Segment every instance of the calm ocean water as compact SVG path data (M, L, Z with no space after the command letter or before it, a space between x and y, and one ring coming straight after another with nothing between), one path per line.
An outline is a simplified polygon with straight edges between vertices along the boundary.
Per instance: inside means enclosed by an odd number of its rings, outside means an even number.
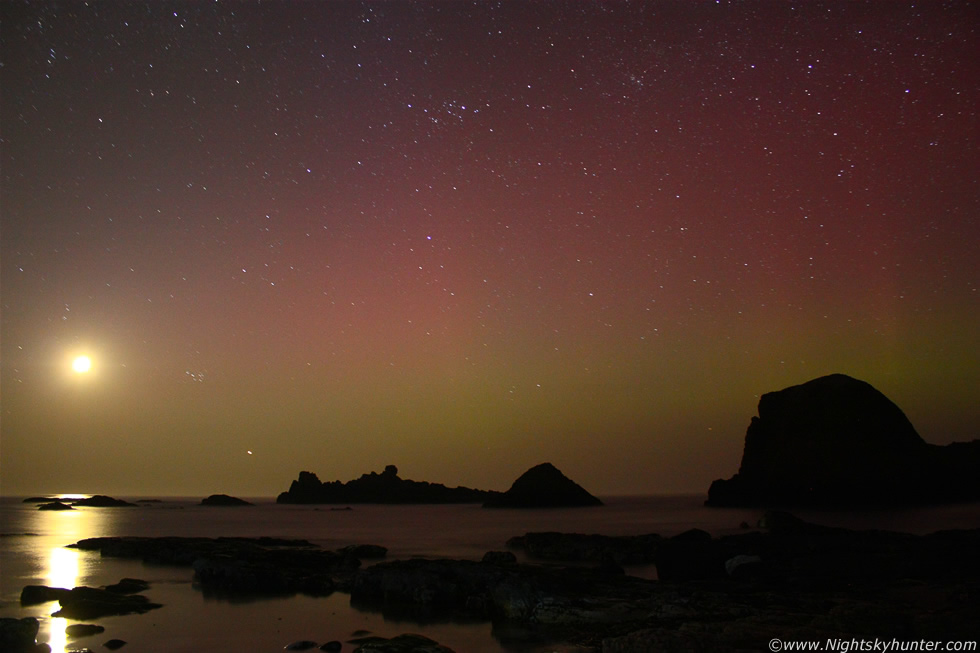
M336 593L327 598L296 597L237 601L208 598L192 586L191 569L145 565L139 562L101 558L98 554L63 548L83 538L102 536L269 536L306 539L329 549L355 544L379 544L389 548L389 560L416 556L479 559L488 550L504 550L507 539L533 530L625 535L658 533L666 537L697 526L716 535L739 532L741 522L756 523L763 511L704 508L701 495L670 497L612 497L600 508L541 510L485 510L476 505L399 506L355 505L351 511L331 511L328 506L279 506L270 499L249 499L259 505L252 508L201 507L197 499L171 498L137 508L79 508L73 511L42 511L18 498L0 498L0 617L36 616L42 621L38 642L47 642L55 653L78 647L100 648L103 642L117 637L130 643L126 651L165 652L280 651L289 643L304 638L322 643L331 640L347 641L357 629L388 637L407 632L422 633L459 652L549 651L562 649L510 645L492 633L490 624L393 622L378 614L351 609L348 594ZM73 622L49 616L58 608L56 602L21 608L19 598L23 585L40 584L56 587L104 586L125 577L143 578L152 584L146 595L164 607L145 614L103 618L94 621L107 629L102 634L68 643L64 629ZM947 528L975 528L980 526L980 505L968 504L935 508L869 513L796 512L801 517L823 524L924 533ZM643 577L656 577L653 568L634 568L626 571Z

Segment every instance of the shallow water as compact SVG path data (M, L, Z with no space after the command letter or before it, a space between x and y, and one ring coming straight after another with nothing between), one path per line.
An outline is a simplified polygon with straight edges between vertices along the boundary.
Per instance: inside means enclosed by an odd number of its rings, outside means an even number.
M388 637L407 632L420 632L459 652L552 651L555 647L515 644L503 633L493 633L489 623L419 623L387 620L379 614L352 609L347 593L317 598L304 596L237 601L207 597L193 586L190 568L145 565L135 561L102 558L96 553L63 548L83 538L103 536L268 536L305 539L330 549L358 543L386 545L391 560L416 556L479 559L487 550L502 550L510 537L532 531L553 531L629 535L653 533L669 536L697 526L716 535L739 532L741 523L756 524L761 510L704 508L702 495L675 497L612 497L600 508L533 510L486 510L477 505L394 506L356 505L349 512L328 507L276 505L271 499L250 499L259 505L246 508L201 507L196 500L173 498L135 508L78 508L72 511L38 511L37 506L7 497L0 502L0 617L36 616L42 621L38 642L47 642L55 653L63 653L72 646L99 649L106 640L120 637L138 651L281 651L286 644L301 639L347 641L358 629ZM165 607L144 614L96 619L106 632L68 643L64 628L74 622L49 616L59 608L56 602L21 608L19 598L23 585L39 584L57 587L104 586L125 577L143 578L152 584L145 596ZM824 524L923 533L941 529L980 527L980 505L966 505L879 512L797 512L801 517ZM627 569L637 576L656 577L652 566Z

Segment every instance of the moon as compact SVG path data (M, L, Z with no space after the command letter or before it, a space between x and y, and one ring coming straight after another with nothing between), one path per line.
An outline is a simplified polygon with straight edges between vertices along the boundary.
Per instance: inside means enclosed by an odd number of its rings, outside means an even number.
M79 374L84 374L90 371L92 367L92 360L87 356L82 355L75 358L72 362L72 370Z

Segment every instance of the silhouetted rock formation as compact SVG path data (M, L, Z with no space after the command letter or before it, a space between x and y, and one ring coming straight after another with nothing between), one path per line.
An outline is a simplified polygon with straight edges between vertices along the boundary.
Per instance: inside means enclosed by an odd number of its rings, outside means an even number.
M224 494L214 494L202 500L200 505L207 506L225 506L230 507L255 506L252 503L235 497Z
M346 503L412 504L467 503L481 503L497 493L461 487L450 488L440 484L400 479L396 466L389 464L381 474L372 472L345 483L339 481L321 482L315 474L307 471L300 472L298 480L292 482L290 489L277 497L277 504L323 504Z
M136 507L138 505L127 501L103 495L93 495L92 497L70 501L73 506L106 507Z
M39 631L39 622L37 618L29 617L18 619L3 616L0 620L0 650L10 653L24 653L40 651L39 647L36 643L36 638Z
M943 447L924 443L902 411L872 385L838 373L761 396L757 417L753 417L746 434L743 456L739 472L729 480L715 480L709 489L707 506L826 506L895 505L980 499L980 440Z
M69 504L63 503L59 501L51 501L53 502L40 504L38 508L40 510L51 510L55 511L72 510L72 506Z
M602 506L602 502L576 483L568 478L550 463L543 463L530 469L519 477L508 491L491 498L484 503L485 508L520 508Z

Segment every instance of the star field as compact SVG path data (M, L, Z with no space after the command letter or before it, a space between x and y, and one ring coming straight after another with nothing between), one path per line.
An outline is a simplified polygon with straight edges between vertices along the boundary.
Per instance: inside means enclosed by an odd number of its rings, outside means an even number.
M896 401L928 442L976 438L978 366L977 9L972 3L482 2L157 2L23 3L2 5L2 456L4 493L68 491L274 495L302 468L343 480L395 463L407 477L499 490L530 466L547 459L595 493L698 492L735 470L758 395L835 371L864 379ZM79 352L91 355L93 370L81 380L65 372Z

